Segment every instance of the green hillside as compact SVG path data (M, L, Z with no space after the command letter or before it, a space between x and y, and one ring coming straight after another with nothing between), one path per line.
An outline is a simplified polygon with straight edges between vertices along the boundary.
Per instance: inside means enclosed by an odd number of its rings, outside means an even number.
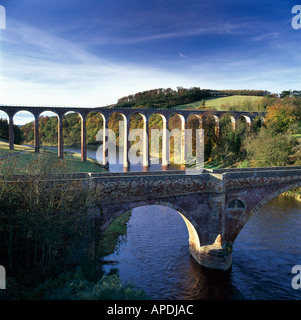
M251 96L236 95L232 96L216 98L208 98L195 102L187 104L175 106L171 109L214 109L218 111L228 111L232 110L241 111L262 111L266 108L265 98L258 96ZM203 105L205 101L205 106Z

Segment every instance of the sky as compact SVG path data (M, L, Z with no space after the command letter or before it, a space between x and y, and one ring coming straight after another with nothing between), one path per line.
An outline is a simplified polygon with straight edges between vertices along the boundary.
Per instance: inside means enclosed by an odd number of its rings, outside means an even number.
M301 30L292 28L293 6L301 4L301 1L277 0L260 1L216 0L69 0L0 0L0 4L6 9L6 29L0 29L0 104L19 105L48 105L94 107L104 106L116 103L119 98L142 91L158 88L197 87L205 89L261 89L276 93L286 90L300 90L301 76Z

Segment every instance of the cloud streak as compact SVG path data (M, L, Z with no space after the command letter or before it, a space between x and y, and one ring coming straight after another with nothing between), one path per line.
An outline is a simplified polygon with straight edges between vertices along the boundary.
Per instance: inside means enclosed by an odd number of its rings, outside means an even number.
M245 34L250 31L246 28L246 23L240 24L236 24L224 23L220 24L211 26L194 28L190 26L185 29L181 29L168 32L144 32L144 35L134 35L130 37L125 36L121 37L113 37L115 36L107 37L92 37L93 41L95 41L100 44L131 44L147 42L151 42L161 40L165 40L181 38L198 36L211 35L240 35Z
M118 98L141 90L147 90L155 84L159 86L171 86L175 87L181 82L181 78L170 72L150 65L111 61L91 53L81 46L26 25L16 23L4 40L2 56L1 89L1 104L17 104L76 105L99 106L116 103Z

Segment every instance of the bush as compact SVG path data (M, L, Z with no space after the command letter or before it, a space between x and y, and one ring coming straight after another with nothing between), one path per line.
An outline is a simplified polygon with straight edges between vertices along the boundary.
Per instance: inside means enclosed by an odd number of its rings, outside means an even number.
M73 264L81 260L87 251L93 244L93 229L94 214L98 213L93 204L101 199L101 191L91 185L83 185L80 180L53 180L48 173L44 158L38 158L32 166L32 174L16 178L12 175L0 180L0 255L2 263L11 276L15 278L20 288L27 288L50 276L64 272Z
M80 269L75 272L62 274L55 279L51 279L40 285L29 294L26 297L26 299L53 300L143 300L148 298L142 290L136 289L134 285L129 283L123 284L117 274L108 275L104 275L101 279L96 282L91 282L85 279Z
M296 140L288 136L280 134L276 135L269 130L263 127L260 131L258 135L252 135L247 138L244 143L247 153L247 159L253 164L251 166L260 167L284 166L292 164L291 157L293 153L294 148L296 144Z

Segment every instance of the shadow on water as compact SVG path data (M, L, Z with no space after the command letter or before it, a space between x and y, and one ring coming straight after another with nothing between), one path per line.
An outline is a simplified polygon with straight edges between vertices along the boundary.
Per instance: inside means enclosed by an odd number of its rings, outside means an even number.
M118 268L120 276L123 281L130 281L142 289L153 299L179 300L220 299L250 299L254 300L271 299L301 299L301 293L291 287L292 276L291 270L294 265L301 264L301 204L293 199L281 196L267 204L251 218L239 235L234 245L232 267L226 272L211 270L202 267L191 257L189 253L187 228L179 214L172 209L160 206L145 206L134 209L128 224L127 236L120 242L118 250L113 254L107 257L106 260L114 261L114 267ZM106 264L105 268L108 272L112 266Z

